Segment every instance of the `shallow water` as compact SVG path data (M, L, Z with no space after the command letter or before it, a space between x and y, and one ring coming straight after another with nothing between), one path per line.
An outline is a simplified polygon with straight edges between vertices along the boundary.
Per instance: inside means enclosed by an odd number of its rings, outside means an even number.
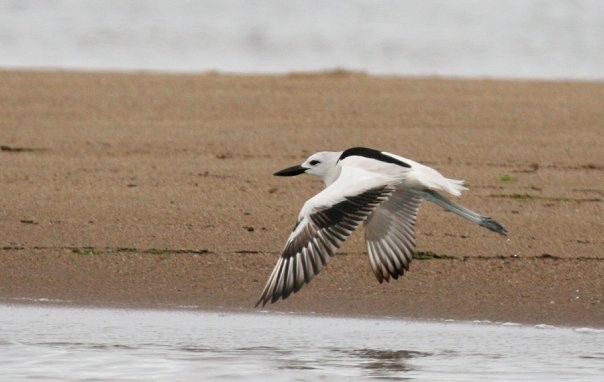
M215 312L88 309L40 306L0 306L0 380L20 381L33 379L71 381L96 380L229 380L261 381L294 380L301 381L361 379L471 381L493 380L562 381L601 381L604 374L604 330L584 328L557 328L545 325L531 326L479 322L407 321L395 319L370 319L263 313L219 313Z
M132 0L29 0L2 0L0 4L0 67L37 68L64 68L184 71L284 72L299 70L321 70L339 68L367 71L374 74L596 79L604 79L604 11L600 0L526 0L388 1L358 0L345 2L316 0L285 2L278 0L214 0L192 1Z

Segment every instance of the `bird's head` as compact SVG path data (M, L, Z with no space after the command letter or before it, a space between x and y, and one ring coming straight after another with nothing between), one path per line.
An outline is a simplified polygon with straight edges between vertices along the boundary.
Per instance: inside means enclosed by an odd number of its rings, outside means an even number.
M321 177L327 185L333 182L339 174L339 168L337 165L338 160L342 152L318 152L307 158L302 164L290 167L277 172L273 175L278 176L294 176L306 173Z

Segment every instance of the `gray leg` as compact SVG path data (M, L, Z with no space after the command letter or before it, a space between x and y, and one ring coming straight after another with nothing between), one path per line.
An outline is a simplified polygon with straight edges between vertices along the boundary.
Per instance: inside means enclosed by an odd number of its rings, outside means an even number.
M480 215L448 199L437 192L432 190L426 190L422 191L415 191L426 200L434 203L446 209L479 225L502 235L507 235L507 230L500 224L494 220L492 218Z

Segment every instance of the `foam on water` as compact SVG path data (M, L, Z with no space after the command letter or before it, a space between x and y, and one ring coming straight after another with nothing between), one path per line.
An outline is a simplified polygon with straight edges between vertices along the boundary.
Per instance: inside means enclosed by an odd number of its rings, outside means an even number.
M437 380L525 380L538 381L561 380L602 380L604 331L590 328L569 328L440 321L422 322L393 319L367 319L267 313L249 314L190 311L161 311L59 308L47 306L0 306L0 380L56 379L77 381L90 379L113 380L291 380L314 381L322 378L331 381L370 378Z

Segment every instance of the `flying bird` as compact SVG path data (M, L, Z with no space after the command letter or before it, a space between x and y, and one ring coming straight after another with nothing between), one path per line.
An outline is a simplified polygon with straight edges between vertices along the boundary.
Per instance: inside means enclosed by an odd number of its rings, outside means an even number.
M341 244L360 224L364 223L366 244L372 270L379 282L397 279L408 271L415 246L414 227L418 209L423 199L432 202L472 222L504 236L508 233L502 225L489 217L483 216L447 199L439 191L458 196L467 188L463 186L463 181L446 178L434 169L398 155L362 147L355 147L339 152L319 152L310 156L301 164L276 172L275 176L294 176L306 173L318 176L324 181L326 187L304 204L283 251L267 282L256 306L276 302L297 292L325 267Z

